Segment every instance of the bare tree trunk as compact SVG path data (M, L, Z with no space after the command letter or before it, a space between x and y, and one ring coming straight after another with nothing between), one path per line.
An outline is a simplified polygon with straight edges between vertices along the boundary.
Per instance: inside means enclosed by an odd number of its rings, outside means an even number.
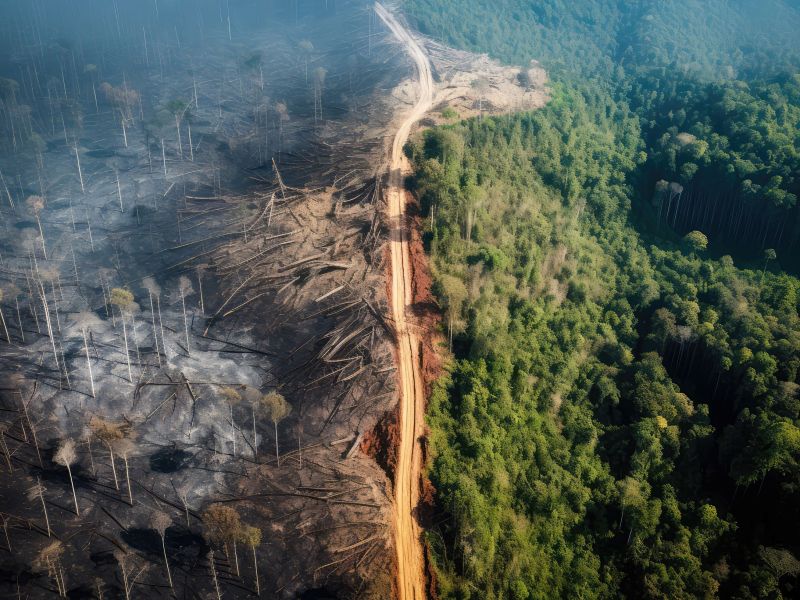
M121 561L120 566L123 577L123 583L124 593L126 600L130 600L130 587L128 581L128 574L125 567Z
M185 297L182 289L181 288L180 293L182 303L183 317L185 334L186 348L187 355L190 355L189 332L188 329L188 323L186 313Z
M251 409L252 418L253 434L253 449L254 457L253 455L254 461L257 457L257 440L256 421L255 408L255 404L252 404Z
M55 338L46 297L43 286L39 283L40 288L41 298L45 312L46 323L49 337L50 337L52 347L57 368L59 371L59 379L61 379L61 368L57 349L55 343Z
M204 305L204 299L202 279L202 274L198 271L198 279L200 306L201 314L205 314Z
M77 143L74 148L75 150L76 159L78 172L82 191L82 193L85 193L84 181L82 176L82 172Z
M64 574L63 569L60 564L57 564L57 577L59 581L59 585L60 591L61 596L67 598L66 586L64 578Z
M274 421L275 431L276 452L277 466L280 466L279 448L278 445L278 426L277 421Z
M119 177L119 173L117 173L117 180L116 182L117 186L119 203L121 212L124 213L124 209L122 197L121 192L121 186Z
M37 476L37 482L40 487L39 490L39 495L42 506L46 524L46 528L48 537L51 537L51 530L48 513L47 511L46 504L41 486L40 480Z
M124 337L125 352L128 370L129 376L129 382L133 383L132 376L132 371L129 352L127 334L127 330L124 311L120 311Z
M216 593L217 600L222 600L221 594L217 577L216 568L214 560L214 554L213 550L209 552L209 560L212 577Z
M38 211L35 216L38 226L42 243L43 252L44 260L48 260L46 248L46 244L42 226L39 214L38 215Z
M163 137L161 140L162 158L163 167L165 179L167 178L167 170L166 165L165 150Z
M90 467L92 472L92 476L96 478L96 469L93 457L93 454L91 442L91 436L87 436L87 447L89 455L90 461Z
M232 447L233 445L232 451L234 458L236 455L236 431L233 412L233 404L229 402L230 411L231 429Z
M7 543L7 549L10 554L13 554L13 550L12 546L8 532L8 523L9 515L3 515L3 521L2 525L4 533L5 538Z
M87 362L88 373L90 378L91 394L92 398L96 398L95 392L95 388L93 379L93 375L90 356L88 348L88 344L86 332L85 328L82 328L83 339Z
M2 182L3 187L5 191L7 197L9 201L10 206L13 210L15 208L13 200L1 171L0 172L0 182Z
M1 322L6 337L9 344L11 343L11 338L7 328L6 324L2 310L2 308L0 308L0 324Z
M165 341L163 323L160 306L160 296L157 296L156 299L159 320L159 324L161 335L162 345L162 349L166 359L167 357L166 345Z
M132 328L132 336L137 359L137 363L140 369L142 368L142 362L139 344L138 343L138 337L136 327L136 320L135 313L131 312Z
M20 332L21 340L24 344L25 340L23 326L21 318L21 314L18 297L15 295L15 302L16 310L18 318L18 323Z
M5 440L5 435L3 431L0 431L0 444L2 447L4 455L7 465L9 469L9 473L13 473L13 467L11 459L11 455L8 447Z
M173 583L171 575L165 543L165 536L163 535L161 536L162 542L162 547L164 556L165 566L168 578L168 581L171 589L174 589Z
M129 506L133 506L132 490L130 478L129 473L129 465L127 455L123 455L123 459L125 467L126 480L127 484L129 500Z
M193 145L191 131L191 127L190 123L187 122L188 134L189 141L190 159L193 163L194 162L193 151Z
M149 299L151 308L151 315L153 335L155 350L157 357L159 367L161 367L161 357L159 349L157 332L155 320L155 312L152 294L153 293L148 290Z
M254 564L255 582L255 586L256 594L260 597L260 587L258 569L258 564L257 560L256 547L252 546L253 558Z
M68 463L65 468L67 468L71 486L72 490L73 498L75 507L76 515L80 516L79 510L76 492L70 466Z
M175 121L176 125L177 137L179 153L180 158L183 159L182 141L181 138L180 125L179 116L175 113Z
M36 431L30 418L27 408L27 406L23 400L22 405L25 416L28 426L31 431L33 441L37 455L40 468L43 468L43 464L39 447L38 442Z
M116 490L119 491L119 487L116 469L115 464L115 460L113 450L110 444L107 444L110 454L110 458L115 487Z

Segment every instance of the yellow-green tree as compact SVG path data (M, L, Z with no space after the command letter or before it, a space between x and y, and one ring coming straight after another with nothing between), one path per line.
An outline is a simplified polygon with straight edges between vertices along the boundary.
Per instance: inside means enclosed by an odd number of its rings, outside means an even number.
M278 437L278 424L291 413L292 407L280 393L272 391L262 397L261 403L265 410L268 418L273 423L275 432L276 458L278 466L280 466L279 444Z

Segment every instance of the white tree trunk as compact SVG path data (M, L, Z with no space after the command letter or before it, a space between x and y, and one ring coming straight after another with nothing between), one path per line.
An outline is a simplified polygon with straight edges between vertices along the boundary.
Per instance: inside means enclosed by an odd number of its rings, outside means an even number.
M96 398L95 392L95 388L93 379L93 375L90 357L86 332L85 328L82 328L82 330L84 345L86 355L88 372L90 381L91 393L92 398Z
M129 382L133 383L132 382L132 371L128 346L127 331L125 316L124 312L120 311L121 315L121 319L123 328L125 352L129 376Z
M76 492L70 466L68 463L65 468L67 468L71 486L76 513L76 515L80 515L79 510Z
M164 556L165 566L168 578L168 580L171 590L173 587L173 583L169 566L165 543L165 537L166 536L162 535L162 547Z

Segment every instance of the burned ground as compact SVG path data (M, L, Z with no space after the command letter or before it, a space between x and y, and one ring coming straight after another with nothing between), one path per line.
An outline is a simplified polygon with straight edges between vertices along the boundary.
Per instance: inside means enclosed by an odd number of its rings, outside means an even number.
M71 18L62 7L21 9L5 24L4 82L0 161L2 205L2 310L11 343L1 334L3 476L0 480L0 509L9 548L0 561L0 594L47 598L61 591L73 597L165 596L171 583L181 597L247 597L253 593L257 565L262 596L279 597L387 597L391 583L390 491L387 476L372 459L358 451L362 437L395 402L391 324L386 317L381 179L386 140L397 100L390 92L409 71L409 65L363 1L310 1L233 7L230 22L221 2L163 2L142 14L115 3L96 4L98 29L85 37L65 38ZM254 561L245 526L229 528L230 537L215 535L207 508L214 503L236 509L242 524L262 531ZM266 396L272 391L284 396L292 411L274 426ZM65 439L76 443L69 471L53 457ZM170 517L162 539L153 517L160 512Z

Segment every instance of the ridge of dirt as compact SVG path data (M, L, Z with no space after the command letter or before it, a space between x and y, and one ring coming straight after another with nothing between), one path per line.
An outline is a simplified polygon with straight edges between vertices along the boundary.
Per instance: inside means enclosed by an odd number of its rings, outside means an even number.
M413 312L415 328L420 331L420 365L425 391L426 408L434 382L440 377L442 370L442 360L438 348L444 340L439 329L441 322L441 312L440 307L433 293L433 277L421 233L424 229L419 200L412 192L407 192L406 200L407 226L409 233L409 248L411 272L412 298L411 311Z
M395 409L384 413L375 424L374 428L364 433L360 446L360 450L375 461L385 472L390 482L394 481L396 472L400 432L398 423L399 411Z

